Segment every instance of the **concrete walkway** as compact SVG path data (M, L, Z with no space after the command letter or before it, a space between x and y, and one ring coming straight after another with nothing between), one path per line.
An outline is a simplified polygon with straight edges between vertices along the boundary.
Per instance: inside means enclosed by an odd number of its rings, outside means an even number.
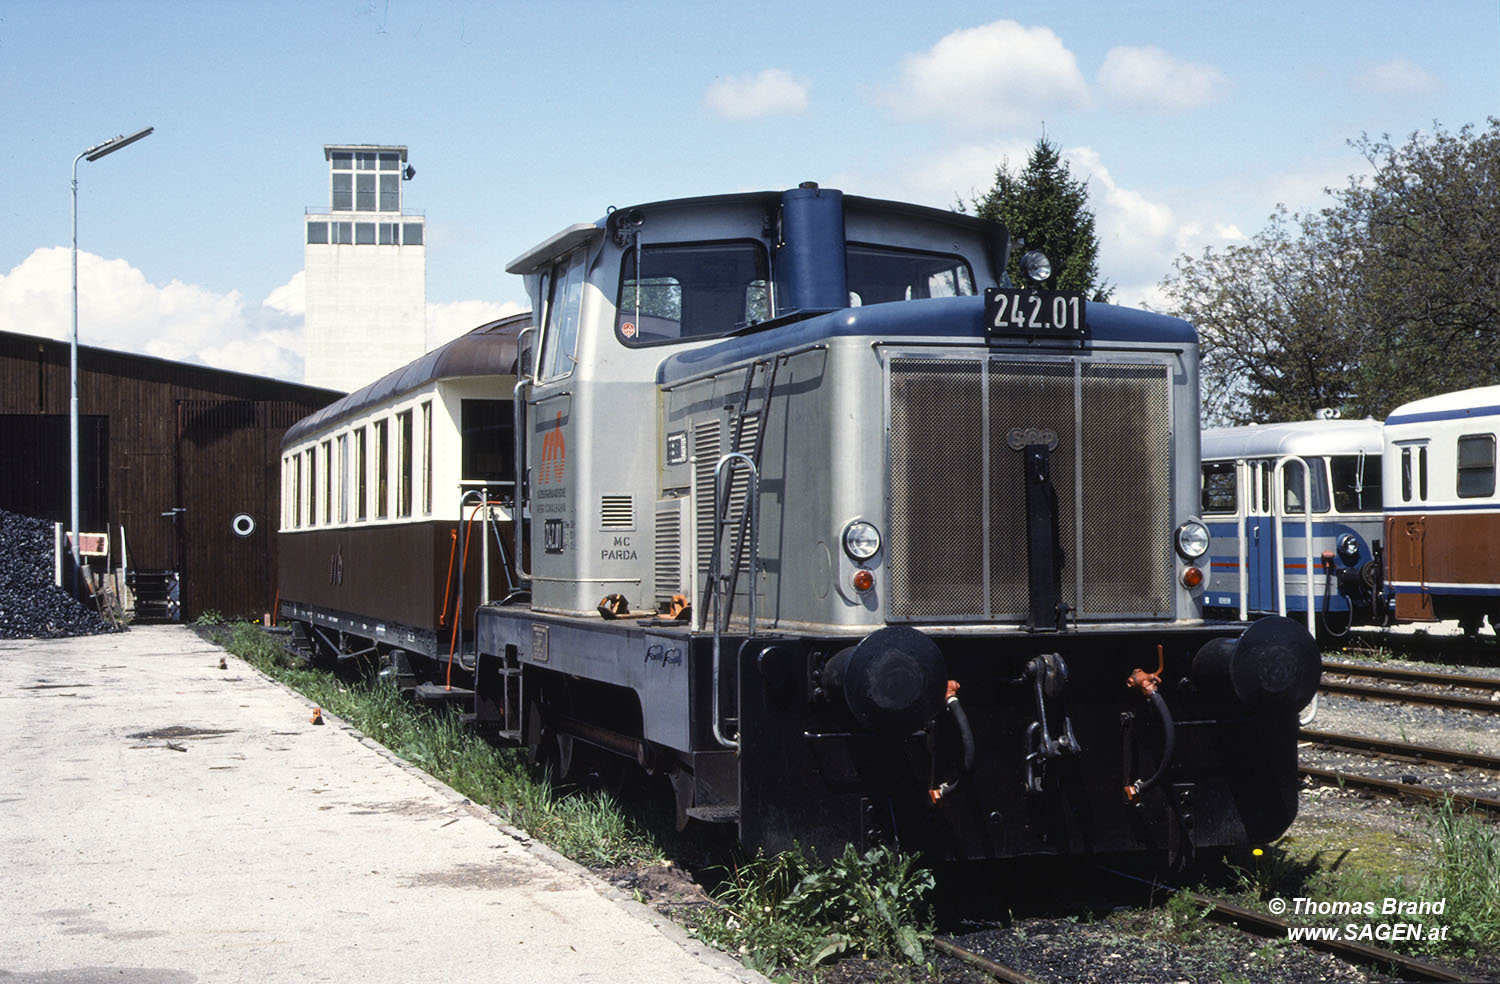
M184 627L141 627L124 634L73 640L0 641L0 984L186 984L190 982L541 982L574 981L725 984L763 980L724 956L688 939L677 927L487 814L335 720L320 728L309 724L310 705L230 655L227 670L218 669L222 652Z

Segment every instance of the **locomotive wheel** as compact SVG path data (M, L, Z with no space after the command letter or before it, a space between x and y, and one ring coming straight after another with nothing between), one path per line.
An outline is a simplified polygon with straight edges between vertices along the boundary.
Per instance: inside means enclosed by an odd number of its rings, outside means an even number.
M537 679L527 688L524 735L530 766L540 769L550 767L555 779L564 779L573 771L575 742L572 736L558 731L552 722L557 712L566 710L571 706L566 681L559 679Z

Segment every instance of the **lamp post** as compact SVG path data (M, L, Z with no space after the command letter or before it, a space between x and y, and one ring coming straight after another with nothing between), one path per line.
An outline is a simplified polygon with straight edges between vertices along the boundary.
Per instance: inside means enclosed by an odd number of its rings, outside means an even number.
M79 541L80 517L79 405L78 388L78 258L77 210L78 202L78 165L81 160L95 161L151 134L155 127L148 127L128 136L119 135L87 149L75 157L72 168L72 327L70 354L70 486L71 527L70 546L73 562L73 594L78 595L78 574L81 564Z

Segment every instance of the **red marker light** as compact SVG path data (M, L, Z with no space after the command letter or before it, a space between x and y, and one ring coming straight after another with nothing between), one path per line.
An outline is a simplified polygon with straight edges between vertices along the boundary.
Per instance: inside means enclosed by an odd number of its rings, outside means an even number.
M873 574L870 570L861 568L854 572L851 579L851 583L855 590L862 593L871 590L874 585L874 578Z
M1197 567L1189 566L1183 571L1181 579L1183 584L1190 589L1199 587L1203 582L1203 572Z

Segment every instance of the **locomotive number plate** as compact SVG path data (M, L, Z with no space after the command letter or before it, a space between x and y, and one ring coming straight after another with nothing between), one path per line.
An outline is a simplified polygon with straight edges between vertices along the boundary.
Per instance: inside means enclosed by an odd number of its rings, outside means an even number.
M1081 291L1056 291L1033 288L1015 288L993 287L985 290L985 321L987 338L1026 336L1080 339L1088 337L1085 296Z

